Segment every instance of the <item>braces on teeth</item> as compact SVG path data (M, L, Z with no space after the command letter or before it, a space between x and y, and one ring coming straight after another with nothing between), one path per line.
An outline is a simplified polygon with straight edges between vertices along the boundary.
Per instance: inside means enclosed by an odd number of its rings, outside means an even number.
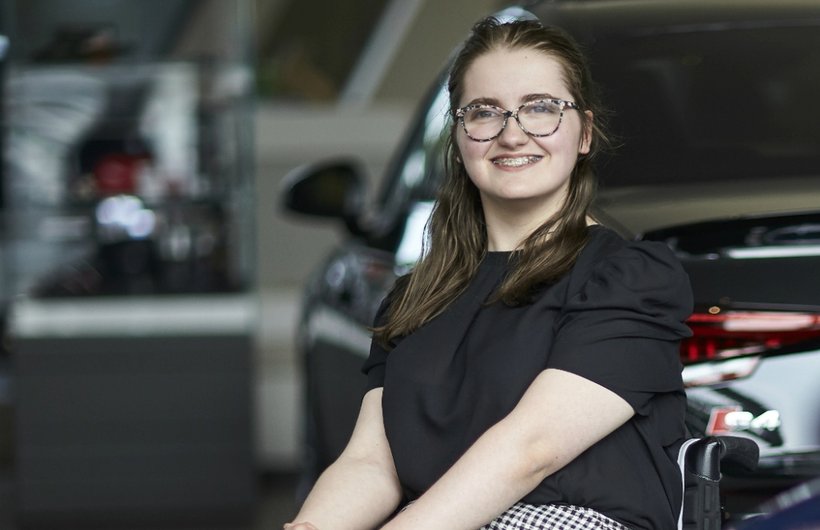
M536 161L539 157L529 156L531 157L510 158L500 159L495 161L496 164L508 166L516 167L531 163Z

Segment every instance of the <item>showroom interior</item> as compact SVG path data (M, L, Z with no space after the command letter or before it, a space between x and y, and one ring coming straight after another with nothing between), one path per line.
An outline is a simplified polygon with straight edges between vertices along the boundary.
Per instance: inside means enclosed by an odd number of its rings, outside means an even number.
M498 7L493 1L370 0L366 1L221 0L1 0L0 5L0 64L3 86L2 143L5 155L0 181L0 293L2 297L3 346L0 363L0 527L83 520L90 513L112 522L131 512L143 513L145 527L168 519L188 524L224 521L226 527L268 527L293 510L293 490L301 459L300 375L293 344L301 287L313 266L341 234L333 223L313 223L287 217L276 202L281 179L293 168L316 159L354 151L374 178L383 170L427 84L474 20ZM160 244L145 246L146 235Z
M789 517L795 507L808 506L817 522L820 490L820 284L815 273L820 264L820 106L810 104L820 88L820 57L805 51L820 47L820 4L813 0L317 0L0 0L0 439L0 530L81 528L250 530L278 528L294 514L316 476L340 455L353 429L367 378L359 376L371 350L373 316L392 284L421 258L437 191L447 173L443 153L450 128L446 68L474 22L513 3L504 16L532 18L567 29L587 53L605 108L594 118L611 127L611 148L594 162L599 186L589 215L629 242L669 247L690 281L694 303L686 322L690 332L669 355L681 372L681 433L719 444L734 437L746 442L746 466L720 467L719 458L698 460L712 467L712 478L686 471L687 459L669 457L683 477L709 480L711 516L750 529L762 512ZM512 111L496 114L502 135L516 119L527 142L534 137ZM559 126L569 101L538 93L538 103L560 103ZM663 444L668 457L681 439Z

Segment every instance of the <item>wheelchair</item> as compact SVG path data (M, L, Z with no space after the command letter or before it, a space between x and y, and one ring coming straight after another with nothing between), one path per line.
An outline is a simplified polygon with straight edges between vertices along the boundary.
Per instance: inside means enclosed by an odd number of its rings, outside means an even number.
M750 439L731 436L713 436L701 438L692 438L683 443L679 451L678 464L681 470L683 489L683 497L677 530L720 530L723 516L720 495L721 464L726 463L747 471L753 471L757 466L759 455L758 445Z

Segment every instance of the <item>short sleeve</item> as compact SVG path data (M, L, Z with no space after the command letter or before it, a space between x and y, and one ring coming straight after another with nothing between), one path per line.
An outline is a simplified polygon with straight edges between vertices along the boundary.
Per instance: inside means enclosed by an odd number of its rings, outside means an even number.
M688 277L671 250L662 243L650 242L625 242L619 249L595 261L581 286L570 293L556 325L555 340L549 356L548 367L569 371L610 389L628 402L638 415L648 415L648 403L655 394L682 391L679 341L692 333L684 322L692 310L692 294Z
M370 352L368 358L362 368L362 372L368 377L367 391L384 386L385 367L389 351L374 338L371 341ZM381 303L375 315L373 327L378 327L384 325L386 321L389 304L389 295Z

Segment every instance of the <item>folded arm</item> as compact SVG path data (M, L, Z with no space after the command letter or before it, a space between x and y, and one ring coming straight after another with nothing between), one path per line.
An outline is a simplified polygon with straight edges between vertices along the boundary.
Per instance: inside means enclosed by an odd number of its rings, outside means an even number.
M486 524L530 492L545 478L555 472L631 418L634 412L628 403L612 391L577 375L549 368L539 375L510 414L483 434L448 471L423 496L383 527L387 530L419 529L472 530Z

